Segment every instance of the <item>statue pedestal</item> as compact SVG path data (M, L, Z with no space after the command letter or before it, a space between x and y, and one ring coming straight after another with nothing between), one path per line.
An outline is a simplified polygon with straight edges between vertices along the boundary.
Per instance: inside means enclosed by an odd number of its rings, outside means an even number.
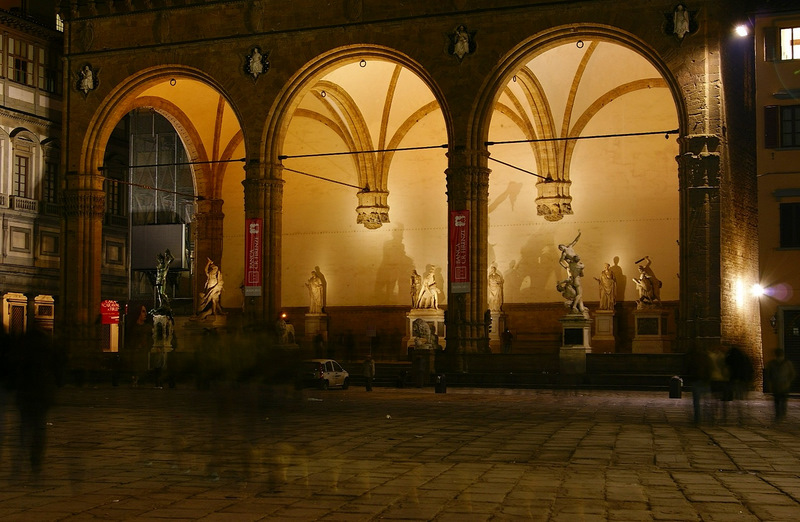
M167 354L173 350L172 345L174 330L174 321L170 316L162 315L153 315L153 333L152 331L153 344L150 351L150 356L148 360L148 369L156 368L163 369L167 367Z
M407 315L406 335L402 340L407 349L414 348L416 344L413 329L413 324L415 320L420 319L424 320L429 326L432 334L438 336L438 344L443 350L445 347L445 334L444 311L439 309L427 308L429 309L412 309Z
M328 324L327 320L328 318L327 314L315 314L307 313L305 316L305 325L304 340L311 343L317 334L322 334L324 339L328 339Z
M612 310L596 310L594 324L595 325L594 334L591 339L594 351L598 353L612 353L616 351L615 328L615 312Z
M570 314L558 320L562 323L562 345L559 352L560 371L563 374L569 375L574 374L582 374L586 372L586 353L591 353L590 337L592 320L580 314Z
M502 345L501 335L505 328L505 322L506 314L500 311L498 312L491 312L491 326L489 334L489 345L491 353L501 353Z
M644 309L633 311L635 326L635 336L632 342L632 353L666 353L670 351L671 341L671 337L665 334L668 313L660 309Z

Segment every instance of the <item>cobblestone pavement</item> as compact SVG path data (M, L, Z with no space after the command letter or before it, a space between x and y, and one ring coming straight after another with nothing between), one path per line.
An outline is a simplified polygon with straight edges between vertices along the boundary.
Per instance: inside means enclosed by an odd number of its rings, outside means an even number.
M693 426L691 396L671 400L666 393L637 392L455 389L436 394L433 389L317 390L296 391L290 388L218 387L202 392L189 387L162 389L109 387L60 389L59 404L50 411L44 468L37 477L19 450L17 413L8 397L0 405L2 424L0 479L0 519L7 521L88 520L228 521L287 520L363 521L372 520L426 520L467 522L489 520L637 520L702 521L800 520L800 449L797 432L800 419L796 402L783 423L773 426L770 399L759 394L742 403L729 404L726 421L718 409L716 422Z

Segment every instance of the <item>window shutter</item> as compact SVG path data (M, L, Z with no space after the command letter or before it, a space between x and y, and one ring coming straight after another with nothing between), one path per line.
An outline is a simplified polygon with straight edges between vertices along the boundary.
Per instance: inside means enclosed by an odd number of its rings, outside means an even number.
M774 61L778 59L777 36L778 29L774 27L766 27L764 30L764 61Z
M780 124L780 106L764 106L764 147L768 149L774 149L779 148Z

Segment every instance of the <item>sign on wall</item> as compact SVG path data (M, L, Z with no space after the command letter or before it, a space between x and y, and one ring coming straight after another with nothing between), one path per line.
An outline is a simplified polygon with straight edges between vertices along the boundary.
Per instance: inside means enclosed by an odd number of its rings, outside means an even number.
M246 265L245 272L245 282L244 295L253 297L261 296L261 282L262 262L261 258L262 246L262 234L263 222L261 218L251 218L245 220L245 225L246 229L245 234L245 261Z
M109 300L105 300L100 303L101 320L101 324L108 325L114 325L119 324L119 313L120 307L118 301Z
M470 235L469 210L450 211L449 229L450 247L450 279L449 288L452 293L470 293Z

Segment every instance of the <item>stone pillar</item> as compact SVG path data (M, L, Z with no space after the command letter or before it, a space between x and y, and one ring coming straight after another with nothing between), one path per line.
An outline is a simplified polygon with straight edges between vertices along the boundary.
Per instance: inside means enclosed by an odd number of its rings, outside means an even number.
M448 202L448 211L463 210L470 210L470 292L454 294L449 283L448 288L446 343L451 363L456 371L464 371L463 359L457 355L480 352L489 344L486 332L484 314L487 308L486 274L488 269L487 262L488 218L488 187L490 170L487 166L487 151L470 151L457 148L448 153L449 165L446 171ZM448 254L452 253L448 245Z
M720 255L721 249L720 234L721 230L720 195L720 139L717 135L704 134L683 136L680 140L682 154L677 158L680 172L680 210L681 214L680 239L680 305L678 317L678 333L682 342L692 339L718 341L721 334L721 278Z
M99 348L100 323L97 319L100 313L102 258L102 225L105 208L105 196L102 176L68 172L66 176L67 187L64 192L65 212L62 228L63 254L61 258L61 294L63 301L61 308L64 323L60 329L68 344L68 349L75 359L79 358L81 353L88 355Z
M283 193L282 164L273 164L266 167L256 161L251 161L245 168L247 177L243 183L245 195L245 218L262 218L261 246L262 288L261 297L251 296L245 298L245 320L250 323L262 323L272 325L280 313L281 287L280 281L281 259L282 204Z

